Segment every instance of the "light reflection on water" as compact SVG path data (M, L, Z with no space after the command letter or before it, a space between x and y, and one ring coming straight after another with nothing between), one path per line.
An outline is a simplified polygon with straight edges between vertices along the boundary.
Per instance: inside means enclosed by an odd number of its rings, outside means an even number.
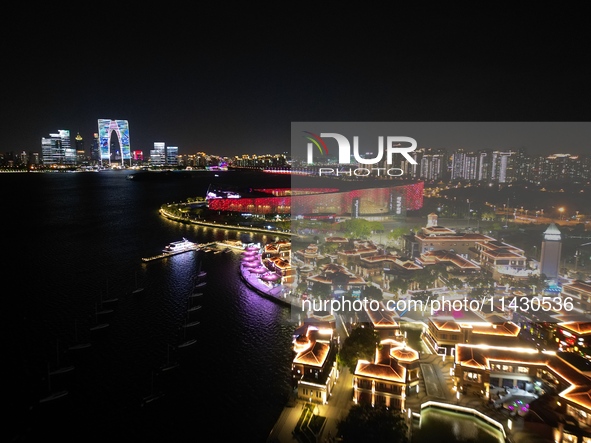
M291 342L294 325L288 322L290 310L258 295L240 283L238 254L188 253L146 263L140 258L158 254L167 243L185 238L201 243L227 239L265 243L276 238L255 233L208 228L169 221L158 214L160 204L205 194L210 179L205 172L188 182L132 182L123 175L110 171L96 174L0 174L0 184L9 191L4 206L19 209L8 216L6 249L12 252L4 273L19 284L3 306L11 315L6 327L9 332L7 355L15 396L8 399L15 419L6 421L14 425L13 433L24 441L36 441L56 436L63 441L110 441L114 436L125 441L184 441L204 425L216 421L221 411L232 420L224 432L225 441L264 441L290 395ZM38 407L39 399L50 391L46 375L49 364L56 366L56 353L61 363L76 366L70 377L52 380L51 390L69 390L69 394L52 409ZM198 268L207 272L207 283L199 300L189 300ZM166 394L148 409L141 406L141 401L153 388ZM111 313L99 317L97 313L103 299L117 298ZM81 354L64 351L76 341L92 342L92 346ZM163 374L158 370L168 359L180 362L178 368ZM187 339L197 339L193 347L182 350L176 346ZM110 326L96 333L89 328L102 321ZM139 297L130 294L138 285L146 289ZM187 312L189 303L202 305L201 310ZM184 325L195 320L201 323L187 330Z
M499 443L504 443L504 438L501 431L486 423L474 417L465 414L432 408L428 408L421 412L420 428L417 424L413 429L412 443L429 443L435 441L450 443L458 442Z
M436 441L448 443L463 442L469 443L473 442L484 443L504 443L502 432L489 424L472 416L460 413L433 408L427 408L421 412L420 429L417 423L413 430L412 443L429 443ZM400 328L406 332L408 346L421 352L429 352L421 339L422 326L409 323L403 323Z

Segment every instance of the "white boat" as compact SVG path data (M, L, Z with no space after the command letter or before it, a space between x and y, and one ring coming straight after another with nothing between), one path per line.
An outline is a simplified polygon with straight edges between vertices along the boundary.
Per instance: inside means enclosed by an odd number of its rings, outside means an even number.
M184 252L193 251L197 250L199 247L199 245L184 238L183 240L169 243L163 250L163 254L176 254Z

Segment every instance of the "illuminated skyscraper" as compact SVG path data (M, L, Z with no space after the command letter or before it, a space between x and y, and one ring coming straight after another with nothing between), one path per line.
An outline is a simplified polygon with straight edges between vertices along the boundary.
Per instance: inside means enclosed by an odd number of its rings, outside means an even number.
M58 133L49 134L50 138L42 138L42 161L44 166L72 166L76 164L76 149L71 147L69 130L58 130Z
M149 161L152 166L164 166L166 162L166 150L164 142L154 142L154 149L150 151L150 156Z
M548 279L556 279L559 274L559 268L560 264L562 240L561 233L555 224L551 223L544 233L541 249L540 273L545 275Z
M125 167L125 160L131 161L131 156L129 132L129 126L127 120L98 119L99 140L100 158L103 165L106 163L110 165L114 154L111 151L111 139L114 132L117 136L120 147L119 157L121 161L121 165Z
M82 137L78 132L75 138L75 145L77 161L77 164L83 164L86 160L86 155L84 147L84 141Z
M171 166L178 166L178 147L174 146L167 146L165 151L166 153L166 162L165 160L166 165Z
M99 135L98 133L94 133L91 147L90 151L90 155L91 161L93 165L99 164L101 159L100 157L99 140Z

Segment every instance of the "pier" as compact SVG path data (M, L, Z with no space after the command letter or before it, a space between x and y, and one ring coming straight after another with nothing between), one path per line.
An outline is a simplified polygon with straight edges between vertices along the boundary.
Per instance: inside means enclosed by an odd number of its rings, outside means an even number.
M195 243L193 246L184 248L184 249L176 251L167 251L160 254L148 257L143 257L141 262L148 262L161 259L180 254L193 251L198 251L205 248L215 246L217 242L213 242L209 243L199 244Z

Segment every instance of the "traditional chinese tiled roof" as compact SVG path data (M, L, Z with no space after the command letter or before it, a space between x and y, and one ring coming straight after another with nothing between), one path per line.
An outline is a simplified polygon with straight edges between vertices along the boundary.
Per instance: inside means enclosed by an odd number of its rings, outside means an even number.
M286 250L291 250L291 242L289 241L277 241L279 242L269 243L264 246L264 252L267 253L272 254L276 254Z
M350 241L346 238L342 237L326 237L325 240L325 242L332 243L347 243Z
M457 234L453 233L442 233L440 234L436 232L427 233L423 228L424 233L419 233L414 236L421 241L437 240L435 241L469 241L473 242L486 241L493 240L493 238L482 234L474 233L461 233ZM434 229L433 227L428 229Z
M411 362L415 361L419 359L419 355L417 351L408 347L404 346L396 347L390 349L390 355L395 359L400 362Z
M381 262L390 262L395 263L399 258L398 256L389 254L381 254L379 255L374 255L363 257L362 256L361 261L370 262L370 263Z
M508 347L496 347L485 345L476 345L460 344L456 346L455 359L456 365L483 370L490 370L492 363L525 364L539 366L549 370L570 386L559 393L560 397L564 398L579 406L591 412L591 362L576 354L565 352L541 352L536 349Z
M445 305L443 310L437 311L434 315L430 317L430 320L436 320L443 321L450 320L462 325L486 324L490 323L483 315L481 311L476 311L468 309L462 309L456 310L450 309Z
M500 324L491 324L487 326L481 325L476 325L472 326L472 333L475 334L505 336L517 337L520 332L520 327L514 323L506 321Z
M404 383L406 380L406 369L393 359L392 359L391 364L378 364L361 360L357 364L354 374L359 376L363 376L375 379L379 379L390 382L395 382Z
M512 245L496 240L492 240L494 241L478 242L479 248L484 252L489 251L489 252L502 250L507 251L511 251L519 255L523 255L524 251L521 249Z
M460 326L454 321L452 320L439 320L432 318L430 318L430 322L434 324L435 327L439 330L454 332L460 332L461 330Z
M296 355L293 361L294 363L298 363L310 366L321 367L324 365L325 361L329 354L330 348L330 343L315 341L312 346L308 349Z
M438 250L436 251L428 251L422 254L419 259L420 262L425 265L439 263L446 263L451 264L459 268L464 269L479 270L480 266L473 262L458 255L453 252L445 250Z
M490 256L497 259L502 259L521 258L525 258L522 254L511 251L513 250L503 249L498 249L500 250L484 251L483 250L483 254L486 255Z
M322 338L323 332L332 330L331 328L319 329L317 325L312 325L308 324L305 335L300 335L295 338L293 348L296 353L293 362L310 366L321 367L323 366L329 354L330 348L330 334L324 338Z
M586 408L591 410L591 386L579 386L573 385L572 387L562 392L561 395L562 397Z
M344 284L352 284L359 285L368 283L363 278L356 275L343 266L335 263L330 263L323 265L320 269L320 273L306 278L310 281L314 281L322 283L332 283L336 281L341 282Z
M574 290L574 291L582 293L586 295L591 295L591 283L578 280L575 280L575 281L568 283L563 284L563 290L566 289Z
M429 227L423 227L422 229L422 233L428 236L428 235L432 234L437 235L456 235L456 231L442 226L431 226Z
M470 347L456 346L456 364L467 367L482 369L490 369L488 359L485 355L480 349Z
M591 334L591 322L571 322L567 323L557 323L561 328L566 329L575 333L581 335Z
M380 302L380 309L371 309L369 308L365 311L369 318L375 328L379 329L398 328L399 324L395 319L400 317L393 311L387 310L383 302Z

